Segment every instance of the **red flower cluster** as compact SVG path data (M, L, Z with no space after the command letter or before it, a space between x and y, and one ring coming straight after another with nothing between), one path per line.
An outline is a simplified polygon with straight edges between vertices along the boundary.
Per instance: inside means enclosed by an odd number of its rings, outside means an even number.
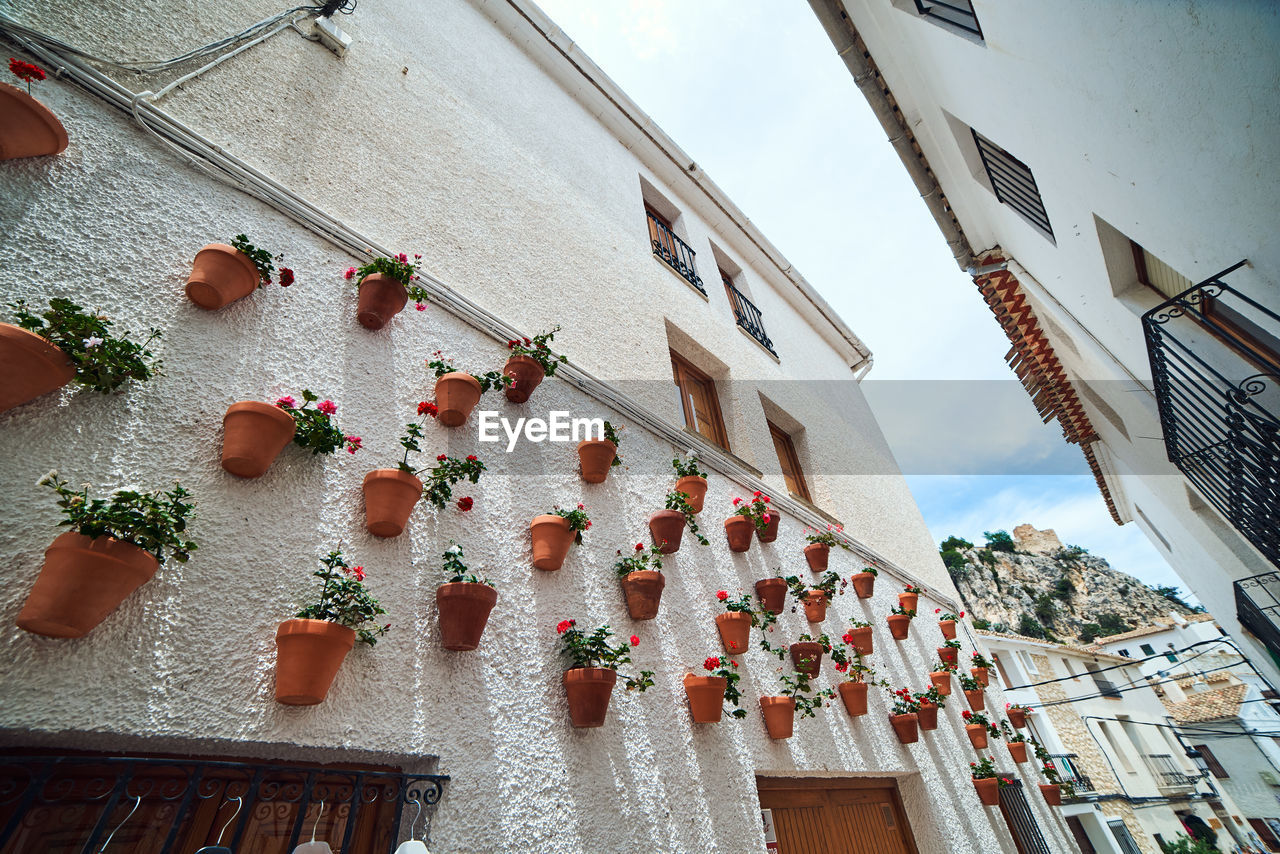
M576 624L576 620L569 619L561 621L557 626L557 633L560 634L564 633Z
M704 668L708 671L713 671L721 665L721 658L714 656L710 656L704 662Z
M461 511L466 512L471 510L473 506L473 499L468 496L459 499L456 504L458 509Z
M729 598L729 594L725 590L721 590L716 592L716 598L720 601L725 601Z
M632 635L629 640L632 647L639 646L640 640L637 635Z
M509 349L513 348L522 343L526 346L532 345L532 339L528 337L524 337L523 339L511 339L506 342Z
M423 401L418 404L417 411L418 415L428 415L434 418L438 415L438 408L435 403L428 401Z
M436 459L438 461L444 461L448 459L447 454L439 454Z
M834 665L836 670L843 673L847 671L849 666L848 662L838 662Z
M354 278L358 271L356 267L349 267L344 273L344 277L346 280L350 280Z
M639 552L644 550L644 546L643 543L638 543L634 546L635 551Z
M46 74L42 69L35 65L14 58L10 58L9 70L16 76L28 83L41 81L46 79Z
M478 458L476 455L472 454L472 455L467 455L466 460L470 462L474 462L478 460Z
M346 573L354 577L356 581L361 582L365 579L366 574L362 566L358 566L354 567L343 569Z
M295 282L295 275L291 268L281 267L279 274L279 284L283 287L289 287Z
M345 436L344 439L348 453L355 454L357 450L362 449L362 438L358 436Z
M847 632L840 638L844 643L851 646L854 645L854 638L851 632Z
M963 720L969 721L972 717L972 711L966 710L961 713Z

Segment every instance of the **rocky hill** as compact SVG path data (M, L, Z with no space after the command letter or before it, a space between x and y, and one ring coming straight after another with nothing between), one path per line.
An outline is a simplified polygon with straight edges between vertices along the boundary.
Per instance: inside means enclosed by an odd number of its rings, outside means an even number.
M1026 524L1016 527L1012 536L1002 531L987 534L988 543L980 548L952 536L942 543L941 555L968 611L980 627L1061 641L1088 642L1095 637L1120 633L1173 613L1188 614L1195 611L1179 600L1175 588L1154 589L1077 546L1063 546L1052 529L1038 530Z

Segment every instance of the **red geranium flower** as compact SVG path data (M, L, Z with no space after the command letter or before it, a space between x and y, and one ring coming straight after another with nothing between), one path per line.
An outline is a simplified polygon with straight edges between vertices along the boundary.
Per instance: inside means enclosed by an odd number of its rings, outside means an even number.
M473 499L468 496L459 499L457 502L457 506L460 511L466 512L471 510L473 505Z
M721 665L721 658L714 656L707 658L704 662L704 670L713 671Z
M283 287L288 287L293 284L295 279L294 272L289 268L281 267L279 275L279 284Z
M562 634L575 625L576 621L574 620L562 620L557 626L557 633Z
M637 543L634 548L636 552L642 551L644 548L643 543Z
M447 454L440 454L436 457L437 461L444 461L448 459Z
M633 635L629 638L631 647L635 647L639 645L640 640L637 635Z
M349 574L353 576L357 582L361 582L365 579L366 575L361 565L348 569Z
M46 76L45 72L37 66L11 57L9 65L10 71L16 76L28 83L45 80Z
M716 593L717 599L721 601L725 601L729 598L729 594L725 590L721 590Z
M418 415L429 415L432 417L436 417L438 413L438 409L437 405L429 401L424 401L419 403L417 410Z
M478 460L478 458L476 455L472 454L467 456L467 461L474 462Z

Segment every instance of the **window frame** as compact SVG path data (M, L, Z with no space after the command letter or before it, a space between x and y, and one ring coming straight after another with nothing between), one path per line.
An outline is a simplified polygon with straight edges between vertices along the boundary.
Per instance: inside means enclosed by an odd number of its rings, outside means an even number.
M794 441L791 434L772 421L766 418L766 424L770 433L788 491L810 503L812 499ZM788 475L788 464L792 465L793 475ZM792 480L800 488L792 489Z
M1049 214L1041 191L1030 166L1007 150L970 126L970 131L991 190L999 202L1018 214L1021 218L1056 245L1056 239Z
M731 452L728 433L719 401L714 379L693 365L674 351L670 350L673 373L673 381L679 391L681 409L684 419L684 427L725 450ZM708 436L698 429L699 421L691 401L691 395L683 378L686 374L690 381L704 385L708 392L708 414L711 418L707 423L714 436Z
M1212 750L1205 744L1194 744L1190 746L1195 750L1199 752L1210 772L1217 779L1229 779L1230 775L1217 759Z

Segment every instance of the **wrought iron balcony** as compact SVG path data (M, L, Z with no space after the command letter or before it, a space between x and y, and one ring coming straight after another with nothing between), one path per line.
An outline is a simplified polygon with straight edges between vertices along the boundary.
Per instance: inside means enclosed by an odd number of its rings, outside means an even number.
M1176 761L1172 755L1164 754L1147 754L1146 759L1147 763L1156 779L1158 787L1162 789L1171 789L1194 788L1199 777L1190 774Z
M773 355L778 356L771 340L765 331L760 310L740 291L730 281L724 281L726 289L729 296L738 325Z
M1268 559L1280 567L1280 441L1280 316L1226 284L1222 279L1245 264L1244 260L1154 308L1142 317L1168 458L1215 508Z
M650 212L646 212L649 224L653 254L658 257L705 295L706 291L695 267L695 252L661 221Z
M1280 572L1271 572L1233 582L1239 623L1259 639L1273 655L1280 656Z
M1049 754L1049 760L1059 775L1061 782L1071 784L1077 796L1095 792L1094 787L1090 778L1078 769L1078 754Z

